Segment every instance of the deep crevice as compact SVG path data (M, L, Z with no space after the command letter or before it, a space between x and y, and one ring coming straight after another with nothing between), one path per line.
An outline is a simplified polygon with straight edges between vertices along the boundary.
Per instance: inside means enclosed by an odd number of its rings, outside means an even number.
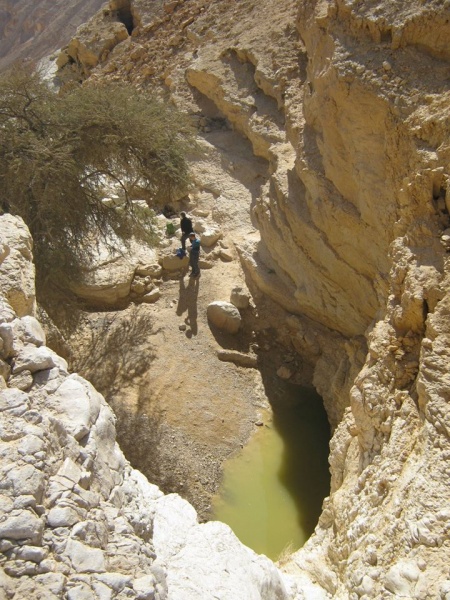
M131 6L130 2L128 2L116 10L116 17L118 21L125 25L129 35L131 35L135 27L134 19L131 10Z
M118 17L119 21L123 23L125 26L130 36L134 28L134 23L132 15L130 10L124 9L118 11Z

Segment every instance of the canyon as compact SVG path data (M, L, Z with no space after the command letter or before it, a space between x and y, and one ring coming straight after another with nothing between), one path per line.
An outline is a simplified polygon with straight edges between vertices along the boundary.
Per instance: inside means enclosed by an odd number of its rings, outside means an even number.
M76 293L110 311L92 311L66 341L40 332L33 293L31 243L22 225L2 216L2 372L1 411L2 469L1 574L5 599L24 599L33 585L50 597L87 598L290 598L295 599L450 598L448 513L449 495L448 329L450 224L449 145L450 114L449 55L450 5L449 1L324 0L248 0L149 2L142 0L112 0L80 27L52 61L58 81L99 85L106 79L153 90L189 114L196 127L200 152L191 154L193 185L188 197L174 198L173 211L188 210L205 242L200 287L184 289L174 253L177 240L164 238L165 216L161 221L162 248L119 268L117 261L107 283L99 278ZM331 488L315 531L305 546L277 566L240 545L225 526L212 522L197 524L194 508L175 494L164 495L128 463L116 445L113 413L87 379L104 395L116 413L118 437L128 459L150 476L155 455L142 456L142 440L166 449L166 469L175 473L176 482L158 482L192 500L203 518L223 460L245 442L269 405L269 381L283 391L302 385L313 386L322 397L332 430L330 453ZM118 296L132 299L143 264L154 264L148 271L162 296L130 306L117 323L118 335L147 319L156 325L150 339L136 337L131 345L135 357L112 369L98 363L108 345L92 349L88 332L112 330ZM235 287L244 289L250 303L241 313L244 325L239 338L213 331L205 315L212 300L228 300ZM152 389L167 428L140 407L143 389ZM195 392L196 402L179 402L183 390ZM75 420L68 397L84 406ZM144 439L156 422L160 439ZM75 376L55 350L73 362ZM20 464L21 477L16 480L11 464ZM217 359L224 350L235 364ZM206 246L211 231L218 236Z
M78 26L90 18L103 4L103 0L95 0L88 2L77 0L70 2L44 0L34 4L28 0L3 0L0 6L0 69L4 69L19 60L29 60L36 61L53 52L57 51L75 32Z

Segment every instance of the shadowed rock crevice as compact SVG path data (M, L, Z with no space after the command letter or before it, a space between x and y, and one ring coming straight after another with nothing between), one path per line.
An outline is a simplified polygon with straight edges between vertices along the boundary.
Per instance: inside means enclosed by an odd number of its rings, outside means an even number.
M231 70L234 76L236 85L239 90L244 91L253 98L254 103L252 109L257 115L261 119L270 121L270 124L280 129L284 129L284 116L277 104L276 96L268 87L261 78L261 74L258 72L255 59L251 60L251 53L245 50L231 49L221 58L224 62Z
M117 2L118 5L115 11L118 21L124 24L127 30L129 35L131 35L135 26L134 19L131 8L131 1L126 1L124 2ZM111 5L115 6L116 2L111 2Z

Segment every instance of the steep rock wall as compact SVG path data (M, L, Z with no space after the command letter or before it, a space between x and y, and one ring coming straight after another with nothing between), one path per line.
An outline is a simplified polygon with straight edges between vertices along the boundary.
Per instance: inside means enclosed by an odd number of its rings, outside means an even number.
M352 246L358 250L358 239L367 239L366 254L359 252L369 268L374 268L373 281L380 309L367 333L369 353L350 393L351 404L331 443L332 492L314 537L296 557L296 563L313 573L334 598L385 597L444 598L448 592L446 519L448 434L445 415L447 370L442 368L447 345L448 263L444 232L449 224L446 201L448 176L448 63L440 41L448 34L448 8L442 3L383 4L375 2L362 6L352 2L305 2L300 10L299 29L311 57L308 67L310 85L305 100L305 116L313 125L320 148L322 175L317 177L322 195L332 200L333 213L339 210L334 199L342 196L359 215ZM436 45L425 30L425 22L432 30ZM331 193L326 194L323 181Z

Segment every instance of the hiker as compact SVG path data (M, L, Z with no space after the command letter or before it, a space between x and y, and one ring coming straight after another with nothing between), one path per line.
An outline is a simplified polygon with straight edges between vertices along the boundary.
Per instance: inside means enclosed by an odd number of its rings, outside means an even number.
M192 220L187 217L185 212L181 212L180 215L181 219L180 220L180 225L182 233L181 238L182 250L186 252L186 241L187 239L193 231Z
M191 244L190 251L189 265L191 266L191 270L190 277L198 277L200 274L199 264L200 246L200 240L196 236L194 232L189 233L189 239Z

